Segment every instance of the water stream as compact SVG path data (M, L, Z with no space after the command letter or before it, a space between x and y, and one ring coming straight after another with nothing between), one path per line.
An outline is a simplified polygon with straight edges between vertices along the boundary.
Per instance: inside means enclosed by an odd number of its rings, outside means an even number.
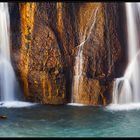
M34 105L34 104L26 102L20 101L19 98L20 97L19 94L21 93L17 92L18 90L18 85L15 74L14 70L11 63L10 52L10 21L9 14L8 3L5 3L1 2L0 5L0 107L22 107Z
M127 25L127 35L128 53L128 62L129 60L128 66L123 77L119 78L116 79L114 83L113 97L112 104L110 105L123 105L128 106L125 108L131 108L132 104L134 103L137 108L138 105L139 107L140 99L140 42L138 28L139 30L140 16L140 3L126 3L125 5L126 9ZM119 109L120 106L118 106ZM113 108L112 106L111 108ZM137 103L137 106L136 105Z
M83 51L85 43L89 40L91 33L92 32L94 27L95 27L96 19L97 19L97 15L99 7L97 7L94 11L93 9L93 13L92 13L88 23L87 24L83 34L81 35L80 36L80 43L81 41L80 45L76 46L78 47L78 52L76 57L75 60L74 73L75 71L73 86L73 95L75 94L79 94L79 87L81 81L82 83L83 78L82 80L83 76L82 78L83 68ZM72 95L71 103L73 103L74 98Z
M10 34L10 22L9 17L8 4L6 3L0 3L0 89L1 101L12 101L16 99L14 92L15 82L16 81L15 74L13 68L11 64L10 53L10 38L9 40Z

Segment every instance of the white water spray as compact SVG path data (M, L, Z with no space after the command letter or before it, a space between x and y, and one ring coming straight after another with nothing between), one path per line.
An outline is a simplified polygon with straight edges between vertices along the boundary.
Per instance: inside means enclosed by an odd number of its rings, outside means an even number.
M128 38L128 56L129 64L125 72L124 77L120 78L117 78L114 83L113 100L112 104L110 105L109 107L117 109L116 108L114 105L118 105L118 110L121 105L121 109L130 108L128 107L133 105L131 104L135 104L135 106L140 103L140 43L138 31L139 27L140 19L140 3L127 3L125 4L126 8L127 24ZM122 107L122 105L125 105L125 107ZM113 106L112 107L110 106L113 105Z

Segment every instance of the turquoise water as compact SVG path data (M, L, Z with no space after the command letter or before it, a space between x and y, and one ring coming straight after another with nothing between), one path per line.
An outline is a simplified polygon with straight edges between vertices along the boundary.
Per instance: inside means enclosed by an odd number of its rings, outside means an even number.
M79 107L81 106L70 106L66 105L64 106L38 105L28 107L20 108L0 108L0 114L8 116L8 118L4 120L0 120L0 137L131 137L140 136L140 110L122 111L109 111L102 107L85 106Z

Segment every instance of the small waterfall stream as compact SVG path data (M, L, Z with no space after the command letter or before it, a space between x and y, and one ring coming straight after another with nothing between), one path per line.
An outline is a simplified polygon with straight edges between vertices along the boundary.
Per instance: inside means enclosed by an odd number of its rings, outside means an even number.
M79 87L81 81L82 83L83 78L82 80L83 76L82 78L83 66L83 49L85 44L89 39L92 31L96 22L96 18L99 7L98 7L92 11L94 12L92 13L88 23L87 24L85 29L83 35L80 35L81 39L80 37L80 43L81 41L80 45L76 46L78 47L78 52L76 57L75 60L74 72L75 72L73 84L73 91L72 96L71 103L74 103L73 99L74 99L73 95L75 94L79 94Z
M125 5L126 9L127 23L127 31L128 37L127 35L128 53L128 59L129 61L128 66L123 77L119 78L116 79L114 83L113 98L112 104L110 105L124 105L126 106L122 108L124 109L127 108L134 106L131 104L135 104L134 108L135 107L138 107L140 102L140 41L138 32L140 20L140 3L126 3ZM113 107L112 108L113 110Z

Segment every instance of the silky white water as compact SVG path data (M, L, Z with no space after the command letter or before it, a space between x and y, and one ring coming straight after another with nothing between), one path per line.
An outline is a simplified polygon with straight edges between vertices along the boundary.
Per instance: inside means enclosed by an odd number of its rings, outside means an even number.
M75 72L74 76L73 93L72 95L77 94L79 94L79 86L81 81L82 83L83 78L82 80L83 76L82 78L83 68L83 49L85 44L89 39L92 31L95 26L96 21L97 17L97 13L99 8L98 6L94 11L93 9L93 13L92 13L88 23L87 24L83 34L81 35L80 33L80 43L81 41L80 45L76 46L78 47L78 51L77 55L75 59L74 72ZM73 99L74 97L72 96L71 100L72 104L74 102Z
M69 103L66 105L73 106L87 106L85 104L75 103Z
M0 3L0 93L1 101L11 101L15 100L14 92L15 80L15 76L13 68L11 64L10 53L10 38L9 40L10 34L10 22L9 17L8 4L6 3Z
M7 3L2 3L1 1L0 6L0 107L25 107L33 105L35 105L36 104L32 103L20 101L19 100L16 94L17 90L16 89L18 84L15 75L14 70L11 63L10 52L10 20L9 16L8 5Z
M112 109L114 108L114 109L118 108L118 110L123 109L136 108L134 107L140 108L140 66L140 43L139 32L140 16L140 3L126 3L125 5L126 9L127 25L127 35L128 53L128 62L129 60L128 66L125 72L124 77L118 78L115 80L114 84L113 95L113 99L112 103L109 107ZM120 106L115 106L118 105ZM132 105L133 104L135 105Z

